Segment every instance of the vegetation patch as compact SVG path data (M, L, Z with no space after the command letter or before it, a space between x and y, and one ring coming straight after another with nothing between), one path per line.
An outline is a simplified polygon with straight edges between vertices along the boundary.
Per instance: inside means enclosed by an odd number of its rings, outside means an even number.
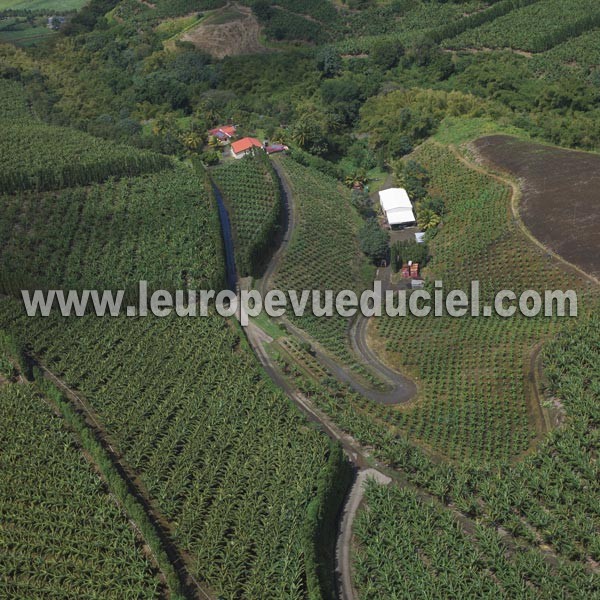
M54 372L85 397L114 441L114 447L140 477L160 512L171 523L174 542L192 557L193 575L207 582L218 596L276 599L305 597L306 568L316 568L307 562L307 554L321 551L306 547L304 540L318 541L318 535L306 528L322 522L307 510L316 493L327 494L326 488L318 489L321 470L335 468L339 461L327 466L332 448L323 433L310 426L279 389L268 380L236 327L219 317L195 318L132 318L100 319L93 316L68 320L55 315L45 319L27 318L17 302L4 300L0 302L0 322L19 331L21 340Z
M0 291L20 296L19 289L97 289L126 290L130 295L135 294L139 280L147 281L150 289L220 289L224 279L222 262L220 230L213 197L204 178L196 175L183 167L175 171L50 193L33 193L0 196Z
M249 155L238 161L228 163L215 169L211 172L230 209L230 215L233 227L236 264L238 274L242 277L252 275L256 277L260 275L277 237L281 219L282 203L278 180L266 155L261 152L255 155Z
M164 593L155 568L144 554L140 540L128 521L128 516L84 457L76 437L65 426L64 422L28 384L0 384L0 414L4 425L0 434L0 468L3 483L0 487L0 531L6 552L0 567L3 595L26 598L57 596L79 597L83 593L116 599L126 597L160 598Z
M365 260L358 246L358 231L363 223L350 202L349 192L334 180L318 172L303 166L288 157L281 161L293 192L296 214L296 221L293 236L280 268L275 277L274 288L289 290L334 290L334 294L341 290L365 288L372 283L361 281L361 267ZM351 363L355 361L350 353L347 335L349 320L338 315L327 318L318 318L310 313L300 318L294 318L295 323L336 354L345 358Z
M0 192L9 193L26 190L48 190L105 181L112 176L133 176L148 172L171 168L173 162L167 157L102 140L72 129L33 122L16 123L7 121L2 123L2 140L0 140L0 162L4 165L0 177Z
M420 382L421 398L414 408L397 415L394 421L402 428L451 457L470 457L480 459L508 458L527 450L540 425L527 403L536 402L531 396L527 379L531 351L537 342L556 331L559 324L557 319L515 317L507 320L496 316L455 319L451 317L423 318L408 316L403 318L382 317L377 323L377 331L391 353L387 358L397 367L408 372ZM450 151L434 143L426 143L410 156L428 170L430 192L443 198L446 209L443 226L429 244L433 259L426 273L428 280L443 280L445 290L458 289L468 291L472 280L480 281L482 303L493 304L494 293L509 288L517 293L529 289L586 289L582 279L565 273L536 247L526 241L510 218L511 187L466 166Z
M600 7L595 0L570 0L568 4L561 0L541 0L530 5L513 11L477 28L468 30L456 37L445 42L445 47L456 48L474 47L511 48L539 52L546 50L568 39L600 25Z
M19 10L38 11L43 10L59 12L63 12L77 10L89 2L89 0L0 0L0 11L5 10Z

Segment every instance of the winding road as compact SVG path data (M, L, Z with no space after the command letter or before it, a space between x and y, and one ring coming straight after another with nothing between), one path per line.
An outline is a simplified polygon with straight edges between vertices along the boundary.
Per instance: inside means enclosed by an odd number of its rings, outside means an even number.
M351 369L332 356L308 334L284 317L279 319L290 333L301 342L309 344L314 348L314 358L340 382L351 387L356 392L378 403L385 405L392 405L407 402L416 396L417 388L414 382L384 364L369 346L367 339L367 329L369 320L358 314L348 333L353 351L365 367L387 385L384 391L370 386L358 379ZM291 241L296 222L296 212L293 192L285 171L275 158L272 163L279 180L285 216L284 230L280 245L272 257L257 287L263 296L270 290L273 278Z
M336 576L339 597L343 600L357 600L357 595L352 584L352 562L351 557L352 529L355 516L363 500L365 482L371 477L383 484L391 483L414 490L422 501L438 503L433 496L409 483L402 474L375 461L370 455L370 451L344 431L305 396L297 390L271 359L263 346L273 340L252 321L245 331L249 342L268 375L307 416L312 421L319 424L328 436L339 442L358 472L346 498L340 518L336 551ZM367 332L369 320L361 316L354 321L349 330L349 339L355 354L363 364L390 387L384 391L369 387L357 379L347 366L335 359L306 333L284 318L279 319L279 323L284 323L288 333L299 341L310 344L315 351L314 355L318 362L337 379L371 400L386 405L408 401L416 395L417 389L414 383L384 364L368 343ZM284 170L275 157L271 162L279 179L285 213L284 226L279 245L267 266L261 280L257 282L257 288L263 295L268 291L292 238L296 223L296 213L292 188ZM472 535L477 527L472 519L455 508L448 507L465 532ZM518 197L518 189L512 181L513 204ZM531 384L536 391L535 399L538 406L537 388L539 384L534 378ZM545 557L550 561L555 559L552 553L544 551ZM533 355L531 368L535 371L536 361ZM506 543L510 548L511 542L507 538ZM477 166L468 164L472 169Z
M311 421L319 424L330 438L340 443L349 459L357 470L357 474L345 500L340 516L335 567L339 598L343 600L356 600L357 596L352 584L351 544L353 521L364 497L364 484L371 477L385 485L392 479L377 469L366 450L355 440L339 428L331 419L295 388L272 360L263 346L273 340L252 321L245 329L247 339L268 375L302 411ZM368 319L359 316L353 323L349 331L349 336L353 350L362 362L387 385L387 389L382 391L368 386L359 381L349 368L335 359L307 334L284 317L278 320L286 325L287 332L301 342L308 343L313 347L316 360L337 379L371 400L386 405L390 405L408 401L416 395L417 389L413 382L385 365L381 361L369 346L367 340ZM292 188L284 170L276 158L271 161L279 181L284 212L279 246L271 258L256 288L264 296L269 289L289 245L296 225L296 213Z

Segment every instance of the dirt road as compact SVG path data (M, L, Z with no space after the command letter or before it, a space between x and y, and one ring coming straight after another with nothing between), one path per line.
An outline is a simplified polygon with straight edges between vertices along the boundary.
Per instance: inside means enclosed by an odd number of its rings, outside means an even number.
M365 484L369 478L375 479L379 484L386 485L391 482L391 478L374 469L366 469L359 472L349 494L344 508L338 541L336 549L337 562L343 569L337 572L340 589L340 600L353 600L358 597L352 584L351 553L353 523L364 496Z

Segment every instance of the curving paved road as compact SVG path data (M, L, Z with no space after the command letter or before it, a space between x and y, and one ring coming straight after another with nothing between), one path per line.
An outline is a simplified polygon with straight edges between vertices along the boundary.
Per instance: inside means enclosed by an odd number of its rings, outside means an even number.
M247 339L268 375L302 411L311 421L319 424L330 438L340 443L351 462L357 469L357 476L347 494L340 519L337 543L335 572L339 599L344 600L357 600L357 595L352 583L352 569L351 550L353 521L364 497L364 484L370 476L385 485L391 481L385 474L373 467L369 454L360 444L344 431L292 385L265 351L264 344L273 340L252 322L245 329ZM322 350L315 350L315 358L339 380L369 398L383 404L394 404L411 399L417 392L415 384L383 364L368 345L366 335L368 320L360 316L351 327L349 336L356 354L384 381L390 385L388 390L382 391L367 387L357 380L347 367L334 360ZM261 279L256 286L263 296L268 290L271 282L289 245L296 222L292 191L285 172L274 159L272 163L279 180L284 210L284 225L279 246L269 262ZM282 319L288 330L298 339L315 347L313 339L286 319Z
M324 350L312 337L285 318L281 318L287 329L301 342L310 344L315 350L314 356L334 377L344 384L348 385L355 391L375 402L385 405L393 405L409 401L416 396L417 388L414 382L384 364L369 346L367 340L368 319L359 315L348 332L353 350L363 364L380 379L388 384L388 390L379 390L362 383L351 370ZM292 190L285 172L276 159L271 161L279 179L282 198L286 215L284 233L279 247L271 259L258 286L260 292L264 295L269 289L272 279L278 268L290 242L295 226L295 210Z

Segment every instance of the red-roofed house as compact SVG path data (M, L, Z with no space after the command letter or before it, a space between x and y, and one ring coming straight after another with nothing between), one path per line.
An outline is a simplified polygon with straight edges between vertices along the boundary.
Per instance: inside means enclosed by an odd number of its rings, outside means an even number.
M246 137L231 144L233 158L239 159L246 155L250 151L254 148L262 148L262 144L257 138Z
M226 142L236 134L236 126L232 125L218 127L209 131L209 135L216 137L220 142Z

